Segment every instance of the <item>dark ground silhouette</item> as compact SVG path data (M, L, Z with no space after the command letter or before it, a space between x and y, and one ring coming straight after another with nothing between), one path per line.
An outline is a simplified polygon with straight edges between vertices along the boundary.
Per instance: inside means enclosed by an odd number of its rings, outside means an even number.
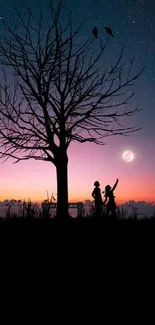
M122 219L117 217L113 218L112 214L108 216L104 215L101 217L94 214L94 216L78 217L74 218L70 217L65 223L65 224L78 225L78 224L82 226L83 225L104 225L102 226L108 225L112 225L116 226L118 225L122 226L135 225L147 225L151 224L154 225L155 223L155 217L138 219L135 219L131 217L126 219ZM35 217L32 216L28 218L26 218L15 216L11 216L13 217L6 217L4 218L0 217L0 226L5 225L14 225L12 224L19 225L50 225L52 226L62 224L63 222L59 219L55 217L51 218Z

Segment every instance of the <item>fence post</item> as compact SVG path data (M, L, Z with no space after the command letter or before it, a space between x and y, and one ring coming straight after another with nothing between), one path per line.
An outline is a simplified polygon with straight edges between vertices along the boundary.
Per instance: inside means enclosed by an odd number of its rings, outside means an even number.
M77 202L77 215L78 217L82 217L83 215L83 203L81 202Z

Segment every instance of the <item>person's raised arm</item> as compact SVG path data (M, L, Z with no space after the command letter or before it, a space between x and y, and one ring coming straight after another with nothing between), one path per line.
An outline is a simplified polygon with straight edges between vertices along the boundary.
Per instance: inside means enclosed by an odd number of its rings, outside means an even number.
M111 190L112 191L114 191L117 185L119 180L118 181L118 177L116 181L116 182Z

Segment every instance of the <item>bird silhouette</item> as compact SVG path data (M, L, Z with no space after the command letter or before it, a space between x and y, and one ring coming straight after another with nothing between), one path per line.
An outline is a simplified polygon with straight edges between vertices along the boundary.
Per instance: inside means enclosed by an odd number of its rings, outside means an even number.
M115 36L112 34L112 30L108 27L104 27L107 33L113 37Z
M98 38L98 31L96 27L94 27L92 31L92 32L94 35L97 40Z

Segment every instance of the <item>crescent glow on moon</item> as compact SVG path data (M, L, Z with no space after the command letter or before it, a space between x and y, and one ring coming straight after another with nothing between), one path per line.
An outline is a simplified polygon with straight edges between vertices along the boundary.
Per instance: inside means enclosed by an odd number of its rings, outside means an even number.
M134 158L134 154L130 151L125 151L123 154L123 159L127 162L131 162Z

